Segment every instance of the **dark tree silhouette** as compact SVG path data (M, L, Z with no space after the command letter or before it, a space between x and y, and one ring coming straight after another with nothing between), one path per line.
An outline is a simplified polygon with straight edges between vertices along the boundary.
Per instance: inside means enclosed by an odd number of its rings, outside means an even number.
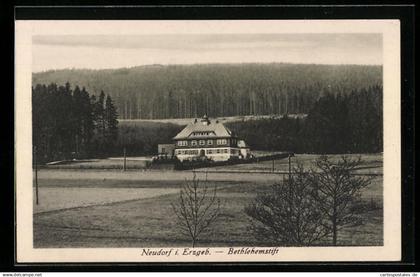
M111 147L116 144L118 135L118 121L117 119L118 115L116 109L110 96L108 95L107 94L104 113L104 120L106 128L105 129L105 137L106 145L110 147Z
M323 215L317 207L318 203L311 197L312 187L307 172L305 172L302 165L297 165L293 171L293 177L290 179L286 179L284 183L272 185L268 192L259 193L255 200L245 208L245 212L251 219L251 231L257 239L270 245L299 246L306 246L316 244L322 239L326 237L329 233L323 226Z
M308 175L313 188L311 195L317 201L317 209L322 213L324 229L332 235L332 244L337 245L339 231L346 227L356 226L362 224L362 219L360 212L357 208L357 204L360 202L361 190L372 182L373 177L359 176L353 175L354 171L362 165L362 161L360 157L357 159L351 159L346 156L342 156L338 162L334 162L325 155L319 158L315 163L315 167Z
M90 96L85 88L80 89L77 85L72 91L70 83L66 83L63 87L55 84L46 85L37 85L32 88L33 126L33 145L37 147L38 161L42 163L54 160L91 157L104 154L104 146L106 143L114 145L117 141L117 112L110 97L107 98L105 107L101 109L105 94L101 94L97 102L95 96ZM105 119L105 110L107 111Z
M354 171L362 165L362 161L353 159L343 156L338 162L334 162L326 156L321 156L315 163L315 167L306 173L300 165L294 171L293 177L282 185L273 185L269 191L259 194L253 202L245 208L245 212L252 218L251 231L259 239L273 245L298 246L317 244L322 245L326 243L326 239L331 238L331 245L337 245L339 240L338 234L343 228L354 227L362 224L362 215L369 211L369 207L361 205L361 190L371 183L372 178L353 175Z
M302 113L308 113L319 97L326 93L348 95L354 90L359 90L382 85L382 66L330 65L274 64L207 64L195 65L143 66L126 69L104 70L60 70L33 74L33 84L47 84L53 82L62 84L68 80L74 85L85 86L87 90L99 95L102 90L107 92L115 100L115 104L120 113L120 119L134 119L183 118L200 116L206 113L214 117L218 117L238 115L262 115Z

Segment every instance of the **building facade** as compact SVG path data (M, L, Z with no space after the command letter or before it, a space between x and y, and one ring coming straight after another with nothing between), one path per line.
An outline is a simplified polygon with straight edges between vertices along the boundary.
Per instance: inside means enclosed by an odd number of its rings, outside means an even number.
M191 160L204 157L214 161L225 161L234 158L244 159L249 157L250 153L250 149L243 140L238 139L230 130L217 120L211 120L206 116L205 116L199 120L195 119L192 123L188 124L183 130L174 137L175 147L174 155L181 161L187 160Z
M167 158L171 159L170 158L174 157L175 144L158 144L158 156L160 157Z

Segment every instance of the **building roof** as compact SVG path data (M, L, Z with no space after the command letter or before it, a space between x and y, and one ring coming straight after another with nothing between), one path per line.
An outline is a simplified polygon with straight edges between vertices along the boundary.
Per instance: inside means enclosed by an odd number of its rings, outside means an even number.
M181 132L176 135L173 139L177 140L181 139L194 138L205 138L228 137L233 137L234 135L231 130L230 130L217 120L211 120L206 115L199 120L196 119L185 127Z

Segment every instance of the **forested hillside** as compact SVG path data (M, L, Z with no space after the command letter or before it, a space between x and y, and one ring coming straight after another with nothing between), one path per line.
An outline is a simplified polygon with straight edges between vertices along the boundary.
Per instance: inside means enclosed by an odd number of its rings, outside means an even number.
M124 120L117 124L117 111L110 96L102 92L97 96L89 93L84 87L72 86L67 82L64 86L50 85L38 85L32 88L33 120L33 144L36 148L39 162L76 158L88 158L121 155L124 149L132 156L156 154L158 143L171 143L173 138L185 125L144 121ZM256 116L251 119L235 120L225 123L231 130L248 143L252 150L267 150L292 151L298 153L360 153L383 152L382 86L374 86L367 89L355 90L347 95L327 93L315 102L306 117L278 116Z
M118 110L120 119L146 119L199 117L206 113L212 117L243 115L258 115L308 113L313 109L314 105L319 98L328 94L337 95L348 95L353 91L367 90L372 87L382 86L382 66L338 65L271 64L205 64L203 65L173 65L165 66L157 65L143 66L125 69L95 70L61 70L38 73L33 74L33 85L56 83L63 86L66 82L83 87L91 93L97 95L104 91L112 97Z
M276 116L263 118L258 116L253 119L233 121L224 124L241 138L245 140L252 150L285 151L291 151L297 153L335 154L342 153L377 153L383 150L382 86L375 86L365 90L352 91L349 95L334 94L327 94L317 100L306 117ZM116 145L116 151L122 154L122 149L126 147L128 155L151 155L157 153L157 144L162 143L171 143L172 139L184 126L176 124L153 122L122 120L119 125L119 136Z
M286 116L280 119L275 118L234 122L226 124L229 128L242 138L255 150L268 150L291 151L298 153L336 154L341 153L377 153L383 151L382 87L376 86L366 90L354 91L345 96L328 94L320 98L309 112L307 117L301 118L293 118Z

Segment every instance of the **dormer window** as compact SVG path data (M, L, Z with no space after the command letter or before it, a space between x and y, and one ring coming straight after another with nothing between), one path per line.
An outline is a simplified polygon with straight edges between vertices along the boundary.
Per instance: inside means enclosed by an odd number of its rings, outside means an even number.
M202 136L210 136L215 134L212 132L194 132L190 135L193 137Z

